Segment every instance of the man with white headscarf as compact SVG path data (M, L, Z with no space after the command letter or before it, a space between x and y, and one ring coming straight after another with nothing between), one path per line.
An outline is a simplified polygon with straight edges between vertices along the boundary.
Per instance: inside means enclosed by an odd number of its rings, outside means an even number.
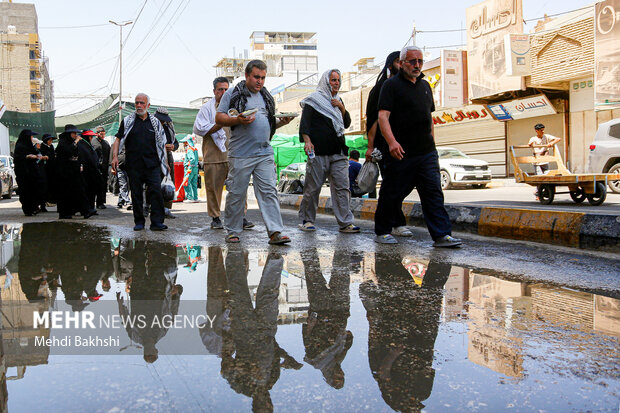
M303 197L300 205L299 216L302 221L299 228L304 231L315 231L316 210L321 189L326 177L330 183L332 206L340 231L346 233L358 233L361 229L353 224L353 215L350 209L350 197L348 171L348 149L345 143L344 130L351 124L351 118L338 94L341 83L341 75L339 70L332 69L325 72L320 79L317 90L300 102L303 109L300 125L300 141L304 143L304 150L309 157L307 163Z

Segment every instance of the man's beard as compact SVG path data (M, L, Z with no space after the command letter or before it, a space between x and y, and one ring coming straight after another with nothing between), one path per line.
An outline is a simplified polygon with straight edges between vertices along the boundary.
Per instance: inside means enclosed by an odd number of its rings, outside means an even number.
M136 113L141 116L145 114L146 113L146 109L136 109Z

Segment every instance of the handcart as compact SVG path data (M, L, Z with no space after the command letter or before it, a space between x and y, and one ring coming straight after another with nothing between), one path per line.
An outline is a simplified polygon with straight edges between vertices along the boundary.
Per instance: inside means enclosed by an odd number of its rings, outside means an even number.
M532 147L525 145L510 146L510 155L516 182L523 183L537 187L539 200L543 205L548 205L553 202L555 194L566 193L566 192L556 192L558 187L568 187L568 192L574 203L580 203L587 199L590 204L596 206L603 204L607 194L606 190L608 181L620 180L620 174L572 174L564 165L557 145L553 145L553 154L540 156L516 156L516 150L528 149L532 151ZM542 175L531 175L521 169L521 165L528 164L532 165L549 162L550 166L556 165L556 169L551 169Z

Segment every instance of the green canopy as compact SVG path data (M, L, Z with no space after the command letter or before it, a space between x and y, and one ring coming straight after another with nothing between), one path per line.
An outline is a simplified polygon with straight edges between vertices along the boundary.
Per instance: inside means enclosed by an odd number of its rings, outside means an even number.
M280 170L293 163L306 162L307 157L304 151L304 144L299 141L299 135L293 135L275 134L271 140L271 144L274 150L274 155L277 171L277 176L279 177ZM368 142L364 135L350 135L345 137L345 142L349 150L357 149L362 157L367 149Z
M11 152L20 132L24 129L29 129L40 134L49 133L53 133L54 129L54 111L46 112L35 112L31 113L11 111L6 110L0 121L3 124L9 129L9 137Z
M173 121L177 135L185 135L193 133L193 124L199 109L175 107L167 106L169 114ZM112 106L102 114L87 122L75 126L81 129L93 129L100 125L104 127L107 135L115 135L119 129L118 114L118 106ZM124 117L135 111L135 104L132 102L124 102L124 106L122 112L122 116ZM64 124L62 125L56 125L56 132L61 133L64 129ZM152 105L149 112L154 113L159 106Z

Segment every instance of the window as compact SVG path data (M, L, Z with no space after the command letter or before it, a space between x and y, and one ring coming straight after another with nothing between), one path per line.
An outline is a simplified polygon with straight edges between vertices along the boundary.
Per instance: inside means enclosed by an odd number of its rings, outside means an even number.
M615 125L610 126L609 133L610 136L615 138L620 139L620 123L613 124Z

